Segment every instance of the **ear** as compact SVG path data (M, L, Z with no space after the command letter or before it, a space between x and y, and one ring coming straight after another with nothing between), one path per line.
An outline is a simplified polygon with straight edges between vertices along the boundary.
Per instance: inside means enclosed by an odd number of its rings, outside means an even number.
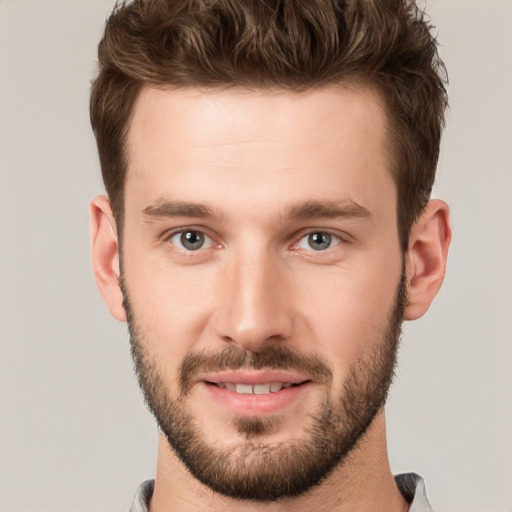
M448 205L440 200L430 200L422 215L412 228L406 258L406 274L408 286L408 303L403 317L407 320L414 320L424 315L438 292L444 279L448 249L451 241L451 230Z
M115 221L109 201L105 196L98 196L91 201L90 208L90 223L93 269L98 288L112 316L120 321L126 321L126 314L123 305L123 297L120 286L119 246Z

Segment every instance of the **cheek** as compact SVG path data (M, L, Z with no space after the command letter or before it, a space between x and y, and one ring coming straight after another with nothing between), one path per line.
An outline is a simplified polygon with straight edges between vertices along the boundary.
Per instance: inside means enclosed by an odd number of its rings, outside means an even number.
M321 278L317 275L314 282L303 282L302 292L298 294L300 302L298 309L315 342L315 349L333 365L341 380L345 379L351 367L364 356L369 348L381 343L389 325L389 317L395 306L395 296L400 279L401 267L395 263L390 267L375 265L373 271L368 273L368 266L363 273L353 269ZM307 345L303 348L311 350Z
M148 257L144 262L134 259L124 269L125 281L137 329L139 341L153 360L157 362L162 376L174 388L175 384L170 383L177 378L179 367L185 356L194 348L201 336L208 317L208 313L214 306L211 293L212 279L206 271L190 267L176 271L169 266L157 261L152 261Z

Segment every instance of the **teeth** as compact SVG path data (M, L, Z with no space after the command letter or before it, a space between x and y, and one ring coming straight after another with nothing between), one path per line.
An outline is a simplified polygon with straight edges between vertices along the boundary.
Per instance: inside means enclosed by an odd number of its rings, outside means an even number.
M283 389L287 389L291 387L293 383L282 383L278 382L261 384L252 385L248 384L237 384L231 383L225 382L227 383L218 383L218 386L240 394L265 394L277 392Z
M237 393L246 394L251 394L253 393L253 389L252 385L240 384L236 384L236 391Z
M259 384L253 386L253 393L256 394L266 394L270 393L270 384Z

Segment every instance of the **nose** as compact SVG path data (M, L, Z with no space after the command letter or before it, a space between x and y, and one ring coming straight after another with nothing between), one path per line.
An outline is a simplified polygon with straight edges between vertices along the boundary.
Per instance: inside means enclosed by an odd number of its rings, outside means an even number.
M219 304L215 317L216 335L226 342L233 343L246 350L256 352L266 343L273 341L282 341L291 337L293 329L293 321L292 304L286 266L278 257L270 252L262 250L259 254L240 254L227 263L226 271L218 288Z

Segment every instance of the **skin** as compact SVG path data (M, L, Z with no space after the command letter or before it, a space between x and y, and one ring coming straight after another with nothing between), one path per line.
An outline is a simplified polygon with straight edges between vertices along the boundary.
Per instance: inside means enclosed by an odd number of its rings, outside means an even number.
M327 390L318 382L300 389L297 400L267 412L263 408L247 413L269 417L277 426L263 438L268 444L303 438L309 412L317 409L325 392L340 395L351 369L365 354L367 340L373 340L386 324L401 274L403 257L399 245L396 214L397 192L390 170L385 114L378 94L370 89L331 88L303 92L228 90L220 91L143 89L137 101L128 134L129 164L126 186L123 243L124 278L140 328L146 335L147 350L159 363L159 369L172 396L177 396L179 364L188 353L202 350L219 351L231 344L253 352L270 343L281 343L307 354L315 354L333 363L332 389ZM325 481L302 496L269 503L237 502L215 493L192 478L161 435L152 511L245 510L292 511L404 511L408 507L394 484L387 457L384 412L380 410L365 436L348 457ZM408 252L405 257L408 295L405 319L416 319L425 313L443 281L450 236L448 205L434 199L412 229ZM119 249L116 225L107 199L100 195L91 204L93 264L98 286L113 317L126 321L119 281ZM200 382L188 393L188 411L199 421L207 441L220 448L245 441L230 422L237 413L214 398ZM189 227L207 234L208 244L198 251L185 251L175 233ZM309 233L330 232L333 242L327 250L315 251L308 244ZM176 201L207 206L215 215L199 216L192 211L176 214ZM312 200L323 206L312 216L289 215ZM338 216L328 214L336 206Z

